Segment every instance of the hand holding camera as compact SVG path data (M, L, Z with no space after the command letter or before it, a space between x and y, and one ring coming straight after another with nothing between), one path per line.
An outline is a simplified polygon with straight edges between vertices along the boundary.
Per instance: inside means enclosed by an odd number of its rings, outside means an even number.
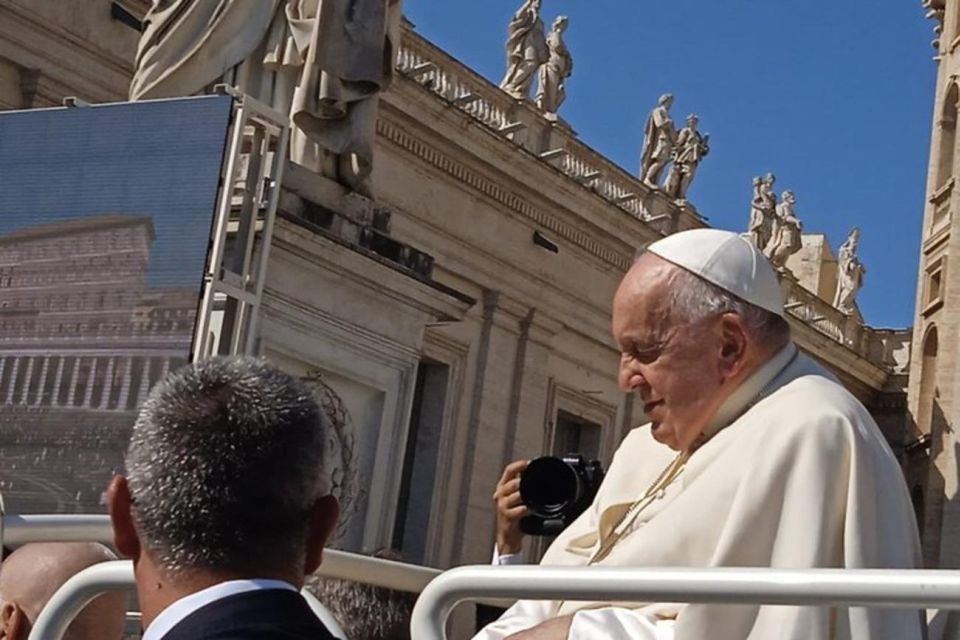
M529 512L527 507L523 505L520 494L520 476L529 464L529 460L519 460L511 463L505 468L501 477L497 484L493 497L496 506L497 522L496 541L498 553L504 555L519 553L522 549L523 532L520 527L520 522Z
M497 514L497 550L500 555L520 553L524 535L555 536L568 526L591 504L604 477L603 469L598 461L587 461L579 454L569 454L563 457L541 457L531 461L521 460L509 464L504 470L493 495Z

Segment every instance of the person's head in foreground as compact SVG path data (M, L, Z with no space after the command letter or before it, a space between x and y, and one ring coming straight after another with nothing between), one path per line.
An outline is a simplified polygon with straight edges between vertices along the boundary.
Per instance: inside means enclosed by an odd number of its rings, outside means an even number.
M126 476L115 477L107 493L117 549L133 560L145 627L173 602L219 584L255 580L290 591L301 588L305 575L319 567L323 546L335 528L338 512L337 500L328 494L321 466L327 423L309 388L303 383L260 359L241 357L204 360L172 372L154 387L141 409L134 426L126 459Z
M613 300L612 331L621 352L619 383L622 390L640 395L643 411L652 422L652 433L658 441L676 450L688 450L696 446L713 415L736 388L790 341L790 328L783 316L783 302L778 278L768 263L750 242L734 233L705 229L668 236L640 255L621 283Z
M84 569L101 562L115 560L116 556L104 546L96 543L32 543L19 548L0 564L0 640L26 640L40 612L57 590L70 578ZM119 640L123 632L127 599L126 593L117 591L102 595L85 607L73 621L63 636L64 640Z

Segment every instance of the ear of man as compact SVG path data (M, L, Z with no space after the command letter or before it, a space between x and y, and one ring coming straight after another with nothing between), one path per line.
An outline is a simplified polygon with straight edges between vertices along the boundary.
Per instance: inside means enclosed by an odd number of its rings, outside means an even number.
M720 334L720 356L721 370L725 379L730 380L738 377L747 365L752 343L746 326L742 317L735 313L723 313L720 318L719 330Z
M319 498L315 501L310 513L308 526L305 563L304 562L305 574L311 574L321 565L323 548L332 536L335 530L339 516L339 503L333 495L328 495Z
M30 629L29 622L23 609L16 603L4 603L0 609L0 640L26 640Z
M119 474L112 479L107 491L107 501L112 527L115 547L123 555L132 559L139 558L141 550L140 540L135 526L132 511L133 503L126 477Z

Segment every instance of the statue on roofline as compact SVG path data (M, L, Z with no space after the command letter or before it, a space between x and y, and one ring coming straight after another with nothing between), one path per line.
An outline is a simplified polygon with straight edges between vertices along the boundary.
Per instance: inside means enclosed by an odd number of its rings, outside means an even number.
M526 0L513 17L508 27L508 40L506 44L507 64L507 71L500 85L502 89L516 99L525 99L529 97L530 89L538 69L550 59L550 53L544 31L544 25L540 15L541 0Z
M130 100L196 95L219 83L226 83L291 117L291 159L364 195L369 195L378 97L391 80L399 39L403 0L155 0L145 19L130 90Z

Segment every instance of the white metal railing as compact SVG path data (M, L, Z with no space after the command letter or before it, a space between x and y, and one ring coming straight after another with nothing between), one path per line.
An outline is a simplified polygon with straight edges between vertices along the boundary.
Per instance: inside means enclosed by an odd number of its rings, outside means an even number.
M802 605L838 605L914 609L925 608L960 609L960 571L906 570L851 570L829 569L791 570L749 568L712 568L708 569L668 568L546 567L542 566L508 567L477 566L456 568L441 574L423 590L414 608L410 635L418 640L445 640L444 625L453 607L464 601L492 598L607 601L616 602L665 602Z
M54 594L40 613L29 634L28 640L60 640L74 618L95 598L106 591L134 589L135 583L134 567L131 561L114 561L102 563L89 567L73 576ZM304 588L301 594L313 611L335 637L346 640L346 635L328 609Z
M109 517L105 515L4 515L0 521L0 543L7 545L19 545L31 542L71 542L86 541L112 544L113 538ZM349 580L402 591L419 592L433 579L442 573L436 569L326 548L323 557L323 563L317 574L325 577Z
M906 570L790 570L747 568L653 568L649 569L590 567L462 567L442 573L434 569L327 549L318 575L371 584L397 590L420 592L411 623L412 637L422 640L443 640L445 621L454 607L464 601L491 601L521 598L612 601L871 606L875 607L960 609L960 571ZM133 566L128 560L97 564L71 578L53 597L40 614L29 639L58 640L69 623L88 602L104 591L133 588ZM0 543L15 545L38 541L110 541L112 536L108 517L95 515L28 516L4 515L0 521ZM333 624L321 608L308 595L308 600L329 626Z
M58 640L73 618L96 596L106 591L132 588L134 584L132 565L128 560L98 564L79 573L61 587L40 614L29 639ZM91 542L112 543L113 537L109 517L105 515L11 515L0 515L0 545L16 546L33 542ZM436 569L326 548L323 554L323 563L315 574L328 578L354 581L400 591L418 593L442 572ZM332 619L309 594L307 600L330 629Z
M105 544L112 544L113 538L109 517L105 515L3 515L0 519L0 542L4 545L20 545L32 542L99 542Z

